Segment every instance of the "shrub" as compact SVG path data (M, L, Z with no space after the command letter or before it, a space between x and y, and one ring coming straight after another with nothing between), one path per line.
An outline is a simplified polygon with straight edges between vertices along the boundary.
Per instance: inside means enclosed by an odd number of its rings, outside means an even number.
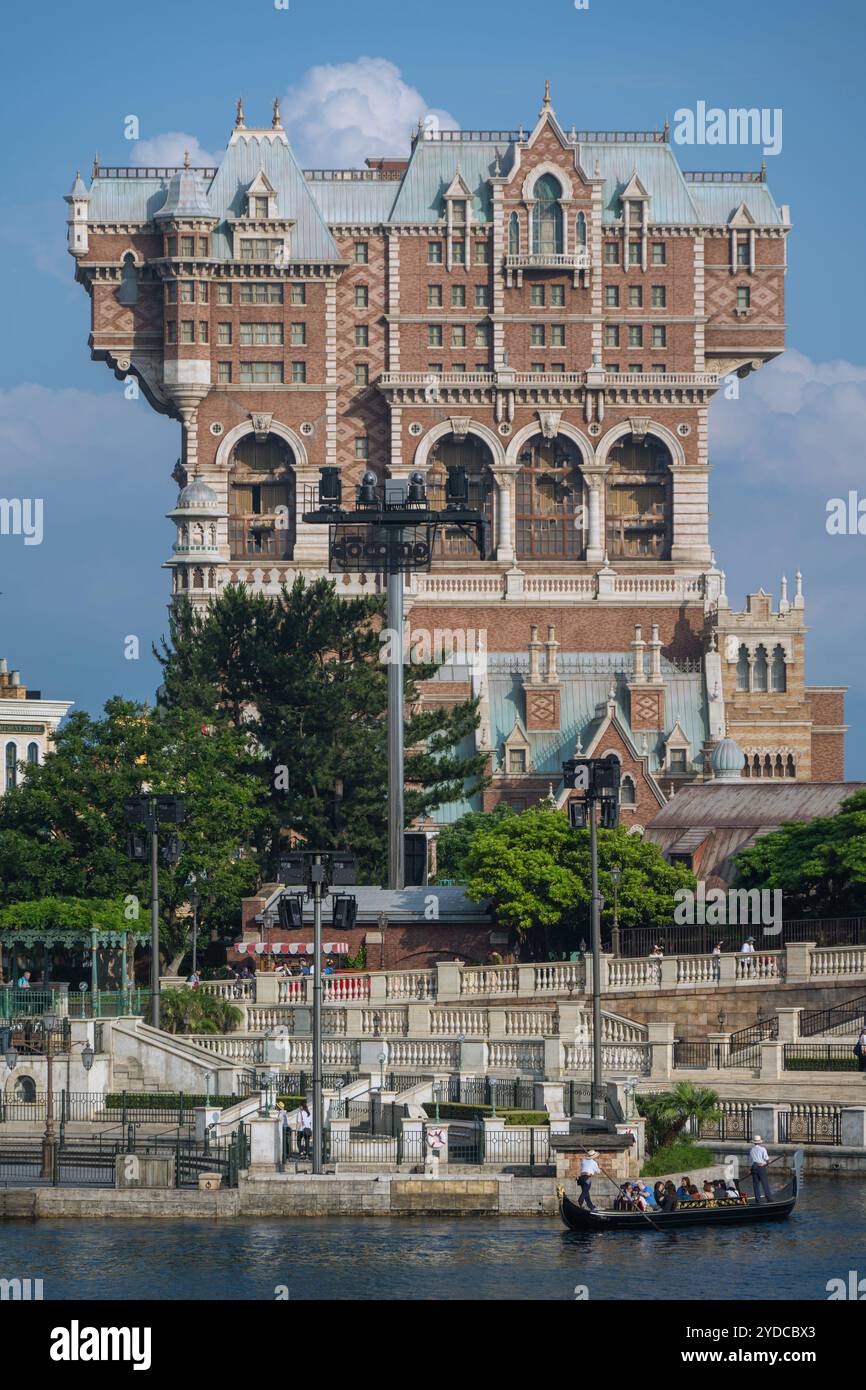
M460 1120L475 1121L493 1117L493 1107L489 1105L475 1105L446 1102L439 1105L439 1117L443 1120ZM496 1116L503 1119L508 1126L526 1126L549 1124L549 1115L547 1111L535 1111L508 1109L497 1107ZM436 1110L435 1103L423 1104L423 1108L428 1117L435 1117Z
M125 1093L107 1093L104 1098L104 1109L121 1111L125 1104L127 1111L144 1109L174 1111L180 1110L181 1093L160 1092L156 1093L136 1092ZM238 1102L239 1096L210 1096L192 1093L182 1093L183 1105L185 1110L206 1105L215 1108L228 1108Z
M670 1173L689 1174L691 1170L711 1166L711 1154L708 1149L700 1146L688 1139L681 1139L675 1142L659 1148L651 1157L647 1158L641 1170L641 1177L653 1177Z
M788 1056L785 1060L785 1071L792 1071L841 1072L858 1070L858 1059L853 1055L849 1057L821 1059L808 1056L796 1057Z

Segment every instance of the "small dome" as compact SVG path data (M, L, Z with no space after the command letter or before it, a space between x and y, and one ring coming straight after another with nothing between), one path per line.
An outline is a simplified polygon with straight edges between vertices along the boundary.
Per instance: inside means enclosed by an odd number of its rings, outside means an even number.
M179 494L177 505L177 509L185 509L216 508L219 504L219 500L215 491L202 479L196 475Z
M182 217L197 219L213 217L202 178L198 171L186 166L173 174L169 180L164 204L154 215L156 220L176 219Z
M716 746L711 755L711 766L714 778L719 780L732 781L741 780L745 759L743 751L734 739L725 736Z

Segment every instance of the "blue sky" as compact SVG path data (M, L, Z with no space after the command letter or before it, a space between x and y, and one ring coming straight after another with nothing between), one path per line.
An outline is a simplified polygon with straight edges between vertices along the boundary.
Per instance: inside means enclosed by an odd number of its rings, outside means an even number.
M0 652L44 693L96 711L111 692L150 698L159 675L148 648L165 629L170 526L163 518L175 496L169 474L179 451L179 427L129 400L106 368L88 361L88 303L66 255L63 194L97 148L104 164L179 158L184 146L213 155L224 146L242 92L249 122L267 120L275 94L302 162L358 163L365 153L399 152L417 116L436 109L462 126L507 127L533 122L547 77L562 124L611 129L659 127L682 106L782 108L783 150L767 162L775 199L792 207L787 302L789 354L742 385L739 402L716 401L711 412L711 533L733 606L760 584L777 595L779 574L803 571L809 633L808 681L848 684L848 777L866 777L866 536L827 536L826 500L866 486L861 461L866 420L866 363L859 258L865 212L858 143L864 126L862 55L866 19L863 5L731 1L721 8L673 0L593 0L581 11L569 0L441 2L434 9L382 0L373 5L295 0L279 11L271 0L152 2L144 9L91 0L85 5L15 6L4 19L10 62L0 96L4 131L1 230L5 332L0 337L0 495L45 498L45 540L27 548L20 537L0 536ZM758 167L760 149L703 146L679 151L686 168ZM138 116L142 146L123 139L126 116ZM142 659L124 660L124 637L140 637Z

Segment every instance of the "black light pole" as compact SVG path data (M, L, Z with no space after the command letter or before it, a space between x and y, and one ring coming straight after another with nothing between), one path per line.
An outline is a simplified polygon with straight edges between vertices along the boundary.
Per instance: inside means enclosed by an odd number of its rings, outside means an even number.
M172 794L144 793L127 798L124 804L124 821L132 827L128 837L128 854L131 859L150 863L151 925L151 968L150 973L151 995L151 1024L158 1029L160 1025L159 920L159 830L162 823L179 824L186 818L185 797ZM167 863L176 863L181 854L182 845L178 835L171 833L162 852Z
M324 868L321 854L315 854L311 867L311 883L313 895L314 917L313 1004L313 1062L312 1075L313 1175L321 1175L323 1166L322 1032L322 894L324 879Z
M618 893L622 875L622 868L617 864L612 864L609 872L614 892L614 916L612 930L612 952L615 958L621 956L620 931L618 917Z

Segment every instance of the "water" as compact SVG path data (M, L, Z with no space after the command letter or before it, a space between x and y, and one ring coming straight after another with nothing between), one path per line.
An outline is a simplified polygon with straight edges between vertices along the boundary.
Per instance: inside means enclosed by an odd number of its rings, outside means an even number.
M670 1236L650 1231L613 1236L567 1232L558 1218L367 1219L262 1219L219 1222L49 1220L0 1223L0 1277L43 1278L46 1300L146 1299L273 1300L278 1286L286 1286L291 1301L338 1299L447 1300L572 1300L576 1285L586 1285L590 1300L642 1299L707 1300L826 1300L826 1282L856 1268L866 1277L866 1189L858 1179L808 1178L799 1207L787 1222L751 1228L699 1229Z

